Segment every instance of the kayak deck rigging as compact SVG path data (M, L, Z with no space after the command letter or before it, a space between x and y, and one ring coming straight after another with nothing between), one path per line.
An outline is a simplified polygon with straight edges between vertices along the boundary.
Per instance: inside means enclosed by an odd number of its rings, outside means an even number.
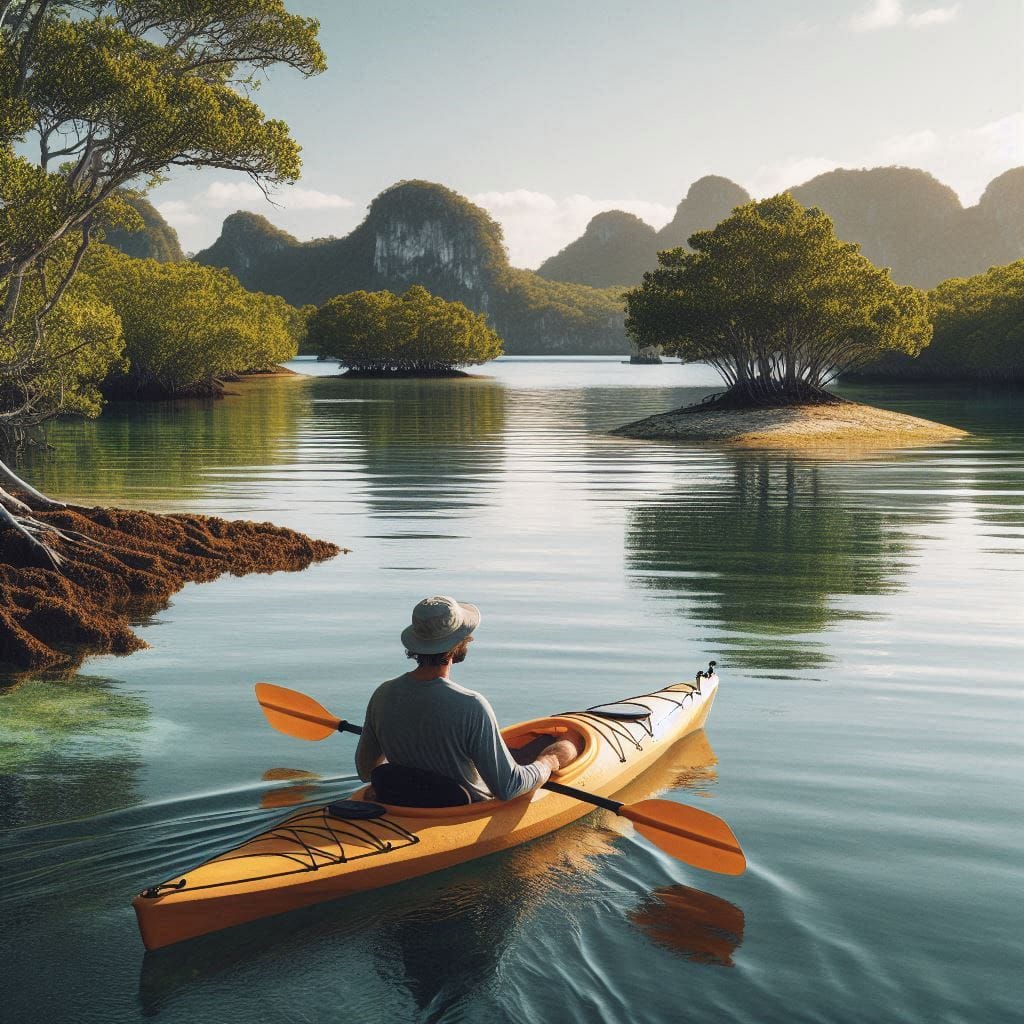
M168 891L197 891L291 875L318 871L322 868L390 852L419 842L419 836L384 815L361 821L333 817L327 805L315 808L292 817L215 859L219 863L249 859L279 859L289 863L280 870L262 871L249 876L237 875L222 881L188 886L187 871L182 873L176 881L167 881L144 891L140 896L151 899L161 897Z
M657 699L668 702L677 710L685 708L687 699L691 701L700 694L699 686L691 683L689 690L680 689L687 684L675 684L681 688L671 691L681 694L680 699L665 696L663 692L639 695L618 701L613 705L596 705L583 711L573 711L561 713L557 717L585 722L610 745L617 755L620 763L627 763L626 744L631 745L637 751L643 751L642 736L635 735L629 726L639 726L648 739L654 737L654 726L651 721L654 711L645 701ZM601 707L613 707L621 705L633 705L647 709L646 715L624 717L617 713L602 712Z

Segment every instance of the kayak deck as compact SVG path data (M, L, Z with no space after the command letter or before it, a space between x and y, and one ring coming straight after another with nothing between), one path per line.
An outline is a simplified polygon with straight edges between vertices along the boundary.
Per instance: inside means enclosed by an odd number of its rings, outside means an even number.
M458 807L420 808L386 806L383 816L357 820L333 816L326 806L304 809L228 851L141 893L133 902L144 944L150 949L270 915L398 882L518 845L566 825L594 810L592 805L542 788L510 801L484 801ZM540 735L572 736L583 742L582 754L551 779L608 798L646 769L683 736L702 728L718 687L717 676L700 684L680 683L621 702L642 709L626 715L591 708L530 721L502 730L507 744L517 747ZM366 799L366 786L351 795L354 800Z

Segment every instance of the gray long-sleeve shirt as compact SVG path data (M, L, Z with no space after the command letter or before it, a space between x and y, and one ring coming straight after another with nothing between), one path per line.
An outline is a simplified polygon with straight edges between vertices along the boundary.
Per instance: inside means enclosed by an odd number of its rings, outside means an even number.
M478 801L494 797L506 801L544 784L550 773L546 767L535 763L523 766L516 763L502 737L493 710L485 697L445 679L418 680L408 673L379 685L369 702L362 734L356 750L356 768L361 779L369 782L370 772L382 755L393 763L438 773L464 784Z

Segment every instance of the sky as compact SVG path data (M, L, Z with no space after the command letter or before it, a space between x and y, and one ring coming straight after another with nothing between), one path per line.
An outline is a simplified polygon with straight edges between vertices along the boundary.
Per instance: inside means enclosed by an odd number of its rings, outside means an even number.
M594 213L622 208L658 227L667 222L691 183L705 174L723 174L762 198L837 167L910 166L926 169L972 206L993 177L1024 162L1024 2L1020 0L540 0L430 0L287 0L289 10L318 18L329 71L308 80L289 69L272 69L257 98L269 115L284 119L304 151L302 181L279 191L272 206L245 176L217 170L181 171L148 196L193 252L214 242L225 216L237 209L254 210L301 239L349 233L363 218L373 196L400 179L421 178L445 184L483 206L502 224L512 264L533 268L581 234Z

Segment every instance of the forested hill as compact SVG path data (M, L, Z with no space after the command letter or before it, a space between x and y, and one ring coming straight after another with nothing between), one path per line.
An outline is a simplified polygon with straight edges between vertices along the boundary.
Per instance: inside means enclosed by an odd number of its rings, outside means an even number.
M684 245L694 232L712 227L727 216L734 207L750 200L748 193L728 179L718 176L705 176L692 184L686 196L679 204L672 220L658 231L634 215L615 210L597 214L589 223L584 235L541 264L536 273L547 279L604 287L631 285L640 281L644 272L654 267L657 251Z
M803 206L818 206L834 220L837 236L861 244L863 253L877 265L890 267L895 281L930 288L949 277L970 276L1024 257L1024 168L1011 169L991 182L977 205L965 209L954 191L924 171L900 166L860 170L835 170L788 190ZM741 187L725 178L710 175L693 184L670 223L659 232L619 210L597 215L582 236L543 264L537 272L547 278L584 284L634 284L640 280L643 270L654 267L658 250L684 245L693 232L713 227L735 207L751 199ZM645 254L640 243L646 237L648 248Z
M106 243L130 256L153 259L159 262L175 262L185 259L176 231L147 199L136 195L124 195L121 197L138 212L143 222L142 230L135 231L116 229L107 231L104 239Z
M320 304L336 294L361 289L403 291L414 283L445 299L462 301L473 310L486 313L510 353L623 353L629 350L623 326L623 306L617 291L544 280L533 272L510 267L503 243L501 228L485 211L444 186L422 181L406 181L385 190L371 203L366 220L347 236L301 243L257 215L240 212L228 217L215 244L195 256L197 262L229 268L248 289L280 295L295 305Z

